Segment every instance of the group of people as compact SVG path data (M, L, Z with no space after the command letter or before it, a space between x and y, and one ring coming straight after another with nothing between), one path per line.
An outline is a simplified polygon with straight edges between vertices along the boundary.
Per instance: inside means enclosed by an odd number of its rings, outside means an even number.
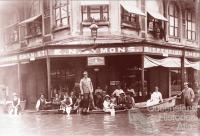
M36 106L36 110L38 111L47 109L51 107L52 108L59 109L68 114L70 114L70 111L75 111L78 113L85 113L89 112L89 109L102 110L106 111L104 112L109 112L109 109L116 109L114 110L131 108L134 106L135 102L133 97L135 94L134 90L130 89L126 90L126 94L121 88L119 84L118 86L114 92L110 95L105 91L103 91L99 86L94 92L93 87L92 80L88 77L88 73L86 71L83 73L83 77L80 81L80 94L74 93L73 90L70 94L66 92L67 93L61 94L55 94L55 96L50 103L45 98L43 94L40 97L37 102Z

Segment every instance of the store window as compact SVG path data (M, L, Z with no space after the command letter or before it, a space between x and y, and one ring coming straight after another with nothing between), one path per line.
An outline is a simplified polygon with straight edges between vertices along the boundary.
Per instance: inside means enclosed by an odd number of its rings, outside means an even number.
M123 8L122 7L122 12L121 17L122 21L122 25L126 24L131 25L129 26L135 29L140 29L139 22L139 15L138 15L131 13L130 13Z
M97 22L107 22L109 19L109 14L108 5L102 5L100 6L83 6L81 7L82 13L82 21L85 22L92 22L94 20Z
M171 74L171 95L175 95L179 93L180 93L181 89L181 70L179 69L172 69L174 70L170 70Z
M173 2L171 2L169 6L168 12L169 16L169 35L174 37L178 37L180 35L178 34L179 28L179 21L178 23L179 19L178 21L179 17L178 18L179 14L179 11L177 5Z
M54 10L55 16L55 27L69 26L69 0L55 0Z
M190 40L195 40L196 39L195 28L195 18L194 14L191 10L187 10L186 15L187 15L186 18L186 22L187 20L186 24L187 34L187 39Z

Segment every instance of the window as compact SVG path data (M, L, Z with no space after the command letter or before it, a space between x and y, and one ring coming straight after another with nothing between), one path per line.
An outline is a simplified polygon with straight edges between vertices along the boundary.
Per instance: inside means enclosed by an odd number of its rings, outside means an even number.
M174 2L170 3L168 11L169 11L168 15L169 13L169 35L172 36L178 37L179 36L178 31L179 27L178 18L179 13L178 12L178 8Z
M5 32L5 40L6 44L11 44L17 42L18 42L19 38L19 30L18 26L13 26L11 27L6 29Z
M98 22L103 22L108 21L109 15L108 10L108 6L106 5L102 6L82 6L82 21L85 22L92 22L93 19Z
M125 24L128 24L132 26L132 28L137 29L141 28L139 26L139 22L138 24L139 20L139 16L135 14L131 13L130 13L123 8L122 7L122 12L121 16L122 22L122 26L125 22Z
M147 16L148 30L148 32L152 34L154 37L155 38L159 39L163 39L165 35L165 30L164 32L162 21L157 19L156 19L149 14Z
M195 17L192 11L191 10L187 10L187 19L186 17L187 22L186 26L187 32L187 39L191 40L195 40L196 39L195 28Z
M40 0L34 0L31 8L31 16L36 16L36 15L40 14Z
M27 29L26 38L34 37L35 36L43 34L42 33L42 17L40 17L34 21L27 24Z
M69 24L69 12L68 14L69 10L69 6L68 8L69 4L69 1L67 0L55 0L55 5L54 9L55 13L54 11L55 15L55 27L68 26Z

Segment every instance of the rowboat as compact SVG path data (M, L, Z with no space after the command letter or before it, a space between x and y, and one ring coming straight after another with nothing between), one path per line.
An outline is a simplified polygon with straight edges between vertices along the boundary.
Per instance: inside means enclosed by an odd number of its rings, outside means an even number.
M146 102L136 103L134 108L137 108L143 111L150 111L148 112L157 111L161 111L168 110L175 106L176 102L176 100L177 96L172 96L174 97L167 98L162 100L164 101L157 104L151 106L147 106L147 105L146 103L148 102Z

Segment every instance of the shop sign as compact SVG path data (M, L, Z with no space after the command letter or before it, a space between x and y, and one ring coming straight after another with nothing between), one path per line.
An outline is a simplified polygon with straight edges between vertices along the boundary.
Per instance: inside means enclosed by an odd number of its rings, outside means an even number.
M42 50L40 51L35 52L20 54L19 56L19 60L29 60L29 58L32 62L33 61L37 58L45 57L47 55L46 50Z
M88 66L92 66L105 65L105 58L103 57L88 57L87 62L88 62Z
M141 47L111 47L109 48L100 48L88 50L84 51L84 49L49 49L48 52L49 55L82 55L87 54L85 55L100 54L112 54L123 53L127 53L142 52L143 50L143 48Z
M121 84L120 83L120 81L110 81L110 85L113 86Z
M161 54L164 56L172 55L181 56L182 56L182 51L177 49L170 49L164 48L150 47L144 47L144 52L148 53Z
M16 62L18 59L17 55L13 56L9 56L5 57L0 57L0 63L12 62Z
M200 58L200 53L199 52L189 51L185 51L185 57L199 58Z

